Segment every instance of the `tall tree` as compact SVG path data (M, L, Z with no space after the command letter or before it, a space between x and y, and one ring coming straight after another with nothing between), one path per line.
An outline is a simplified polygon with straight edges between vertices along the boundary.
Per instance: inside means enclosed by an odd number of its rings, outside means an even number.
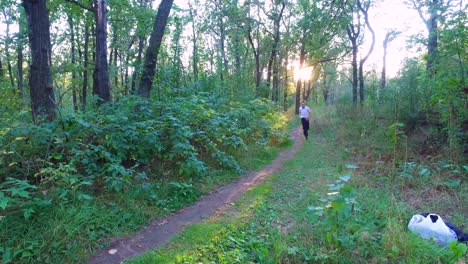
M360 26L356 26L351 24L347 27L347 33L352 45L352 100L354 105L358 104L357 103L358 78L358 67L357 63L358 47L359 47L358 40L360 33Z
M271 16L271 18L273 21L274 29L272 34L273 40L272 48L269 59L267 69L267 87L270 87L273 71L276 78L278 74L277 66L278 67L277 59L278 47L280 40L280 23L282 19L284 10L286 6L285 2L281 0L279 11L278 13L276 7ZM278 86L274 85L272 92L272 101L278 101L279 93Z
M69 12L68 16L68 20L70 31L70 44L71 42L70 49L70 61L72 66L74 66L76 61L75 56L76 56L75 47L75 26L72 15ZM72 87L72 97L73 107L76 112L78 109L77 95L76 84L77 80L76 75L76 70L72 69L71 85Z
M188 1L190 19L192 27L192 63L193 79L194 81L198 81L198 56L199 58L198 51L198 31L196 27L196 21L197 15L196 11L197 10L192 7L191 1Z
M165 26L166 28L167 20L174 0L162 0L160 4L157 12L149 42L149 45L146 51L142 75L139 83L138 92L140 96L149 97L153 80L155 74L155 70L159 51L164 34Z
M441 8L441 0L426 0L422 1L418 0L410 0L416 10L417 10L420 17L426 26L428 32L427 51L428 49L427 64L426 66L429 73L433 76L434 70L434 61L436 57L437 53L438 43L438 33L439 11ZM423 8L427 8L428 18L426 18L424 12Z
M15 86L14 80L14 76L13 74L11 61L10 46L12 39L10 35L10 26L12 22L9 17L11 16L7 13L8 8L5 8L2 13L3 13L6 23L6 28L5 45L6 65L7 66L8 74L10 82L10 86L13 87Z
M248 10L249 16L247 24L247 33L248 41L251 47L254 56L255 66L255 93L258 97L260 94L260 85L262 76L261 70L260 53L261 49L260 40L260 24L262 23L260 15L260 3L258 0L256 3L256 10L257 18L255 19L251 13L250 14L251 9L249 4ZM256 27L254 29L252 24Z
M363 70L364 64L367 60L373 51L375 42L375 34L370 24L368 15L368 11L370 7L370 3L369 1L364 5L360 2L363 0L357 0L357 4L359 9L362 13L364 16L364 20L368 30L371 32L371 45L366 55L360 59L359 64L359 92L360 104L363 105L364 101L364 87L365 87Z
M391 30L387 32L383 42L383 58L382 63L383 63L381 75L380 88L383 90L385 88L386 84L386 70L387 52L388 44L393 40L394 40L399 33L400 32L398 32L394 30Z
M52 84L51 65L51 48L50 33L49 12L46 6L46 0L23 0L22 4L26 13L28 28L28 34L31 53L30 73L29 82L33 122L38 122L42 118L51 121L55 119L55 111L56 105L54 91Z
M352 49L352 97L353 105L355 106L357 105L358 81L358 65L357 60L359 49L360 44L362 36L361 35L361 28L362 28L360 11L355 9L354 2L351 5L350 9L352 13L351 20L346 28L347 35L351 43Z
M300 69L301 71L304 66L305 59L306 55L306 48L305 44L306 40L306 30L304 27L302 34L301 44L299 60L299 71ZM299 109L301 98L301 92L303 80L302 79L298 79L296 84L295 103L295 114L298 115L299 113Z
M96 62L93 76L94 76L94 92L102 101L106 102L111 100L109 77L108 63L107 58L107 0L94 0L95 10L94 14L96 23Z
M24 92L23 91L23 82L24 84L23 77L23 56L24 58L23 52L24 46L27 41L26 39L27 37L27 31L25 30L25 26L24 24L26 20L24 16L24 12L20 9L19 20L19 30L17 34L17 73L17 86L19 94L22 98Z

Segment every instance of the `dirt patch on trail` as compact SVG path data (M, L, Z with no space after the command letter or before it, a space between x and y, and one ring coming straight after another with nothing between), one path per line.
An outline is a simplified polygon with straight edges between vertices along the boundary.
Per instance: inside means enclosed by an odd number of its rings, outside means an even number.
M108 264L121 263L125 260L142 254L147 251L155 248L169 241L173 236L181 231L187 226L208 219L213 215L225 210L238 198L246 191L259 183L272 174L278 172L283 162L289 160L294 157L303 144L304 140L301 127L298 127L291 132L291 138L294 142L294 147L281 151L276 159L270 164L258 171L251 172L245 175L238 181L221 187L217 189L209 194L202 197L194 204L188 207L182 209L176 213L165 218L156 220L131 237L113 239L110 247L100 251L94 256L89 259L88 263L93 264Z

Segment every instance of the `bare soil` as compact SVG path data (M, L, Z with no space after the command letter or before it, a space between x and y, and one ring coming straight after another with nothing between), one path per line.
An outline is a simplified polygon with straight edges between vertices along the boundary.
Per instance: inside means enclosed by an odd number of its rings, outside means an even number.
M113 239L109 248L103 249L89 259L88 263L93 264L121 263L125 260L142 254L149 250L154 249L169 241L174 235L180 232L188 225L201 222L226 210L238 198L247 190L260 183L269 176L279 171L283 162L292 159L301 147L304 141L304 137L302 133L302 129L300 126L292 131L291 138L294 142L293 148L281 151L276 159L270 164L258 171L251 172L241 177L239 181L225 185L202 197L194 204L181 210L174 214L164 218L155 220L150 224L132 236Z

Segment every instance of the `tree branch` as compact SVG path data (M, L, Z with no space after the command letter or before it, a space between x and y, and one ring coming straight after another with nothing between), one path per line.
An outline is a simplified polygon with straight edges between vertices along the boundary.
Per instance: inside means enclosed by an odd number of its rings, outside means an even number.
M368 28L371 33L372 37L372 41L371 46L368 52L365 57L361 59L361 63L363 64L368 58L372 52L374 48L375 40L375 33L371 26L369 22L368 15L368 11L369 7L368 6L365 10L363 7L360 0L357 0L357 3L358 7L360 10L364 15L365 22Z
M72 3L79 6L80 7L94 13L97 11L94 8L87 6L75 0L66 0L67 2Z

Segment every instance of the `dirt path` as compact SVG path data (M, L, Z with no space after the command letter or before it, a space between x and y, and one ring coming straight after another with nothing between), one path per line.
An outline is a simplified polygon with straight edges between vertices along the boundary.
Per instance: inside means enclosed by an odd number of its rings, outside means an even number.
M155 248L169 241L173 236L181 231L188 225L200 222L209 218L216 213L226 210L232 202L248 189L264 180L265 178L279 170L283 162L289 160L294 157L304 142L301 127L298 127L291 132L291 138L294 142L294 148L283 150L271 164L266 166L259 171L252 172L245 175L237 182L223 186L209 194L202 197L193 205L185 208L174 214L163 219L156 220L131 237L114 239L111 243L111 247L98 252L95 256L91 257L88 263L93 264L121 263L126 259L140 255L147 251Z

